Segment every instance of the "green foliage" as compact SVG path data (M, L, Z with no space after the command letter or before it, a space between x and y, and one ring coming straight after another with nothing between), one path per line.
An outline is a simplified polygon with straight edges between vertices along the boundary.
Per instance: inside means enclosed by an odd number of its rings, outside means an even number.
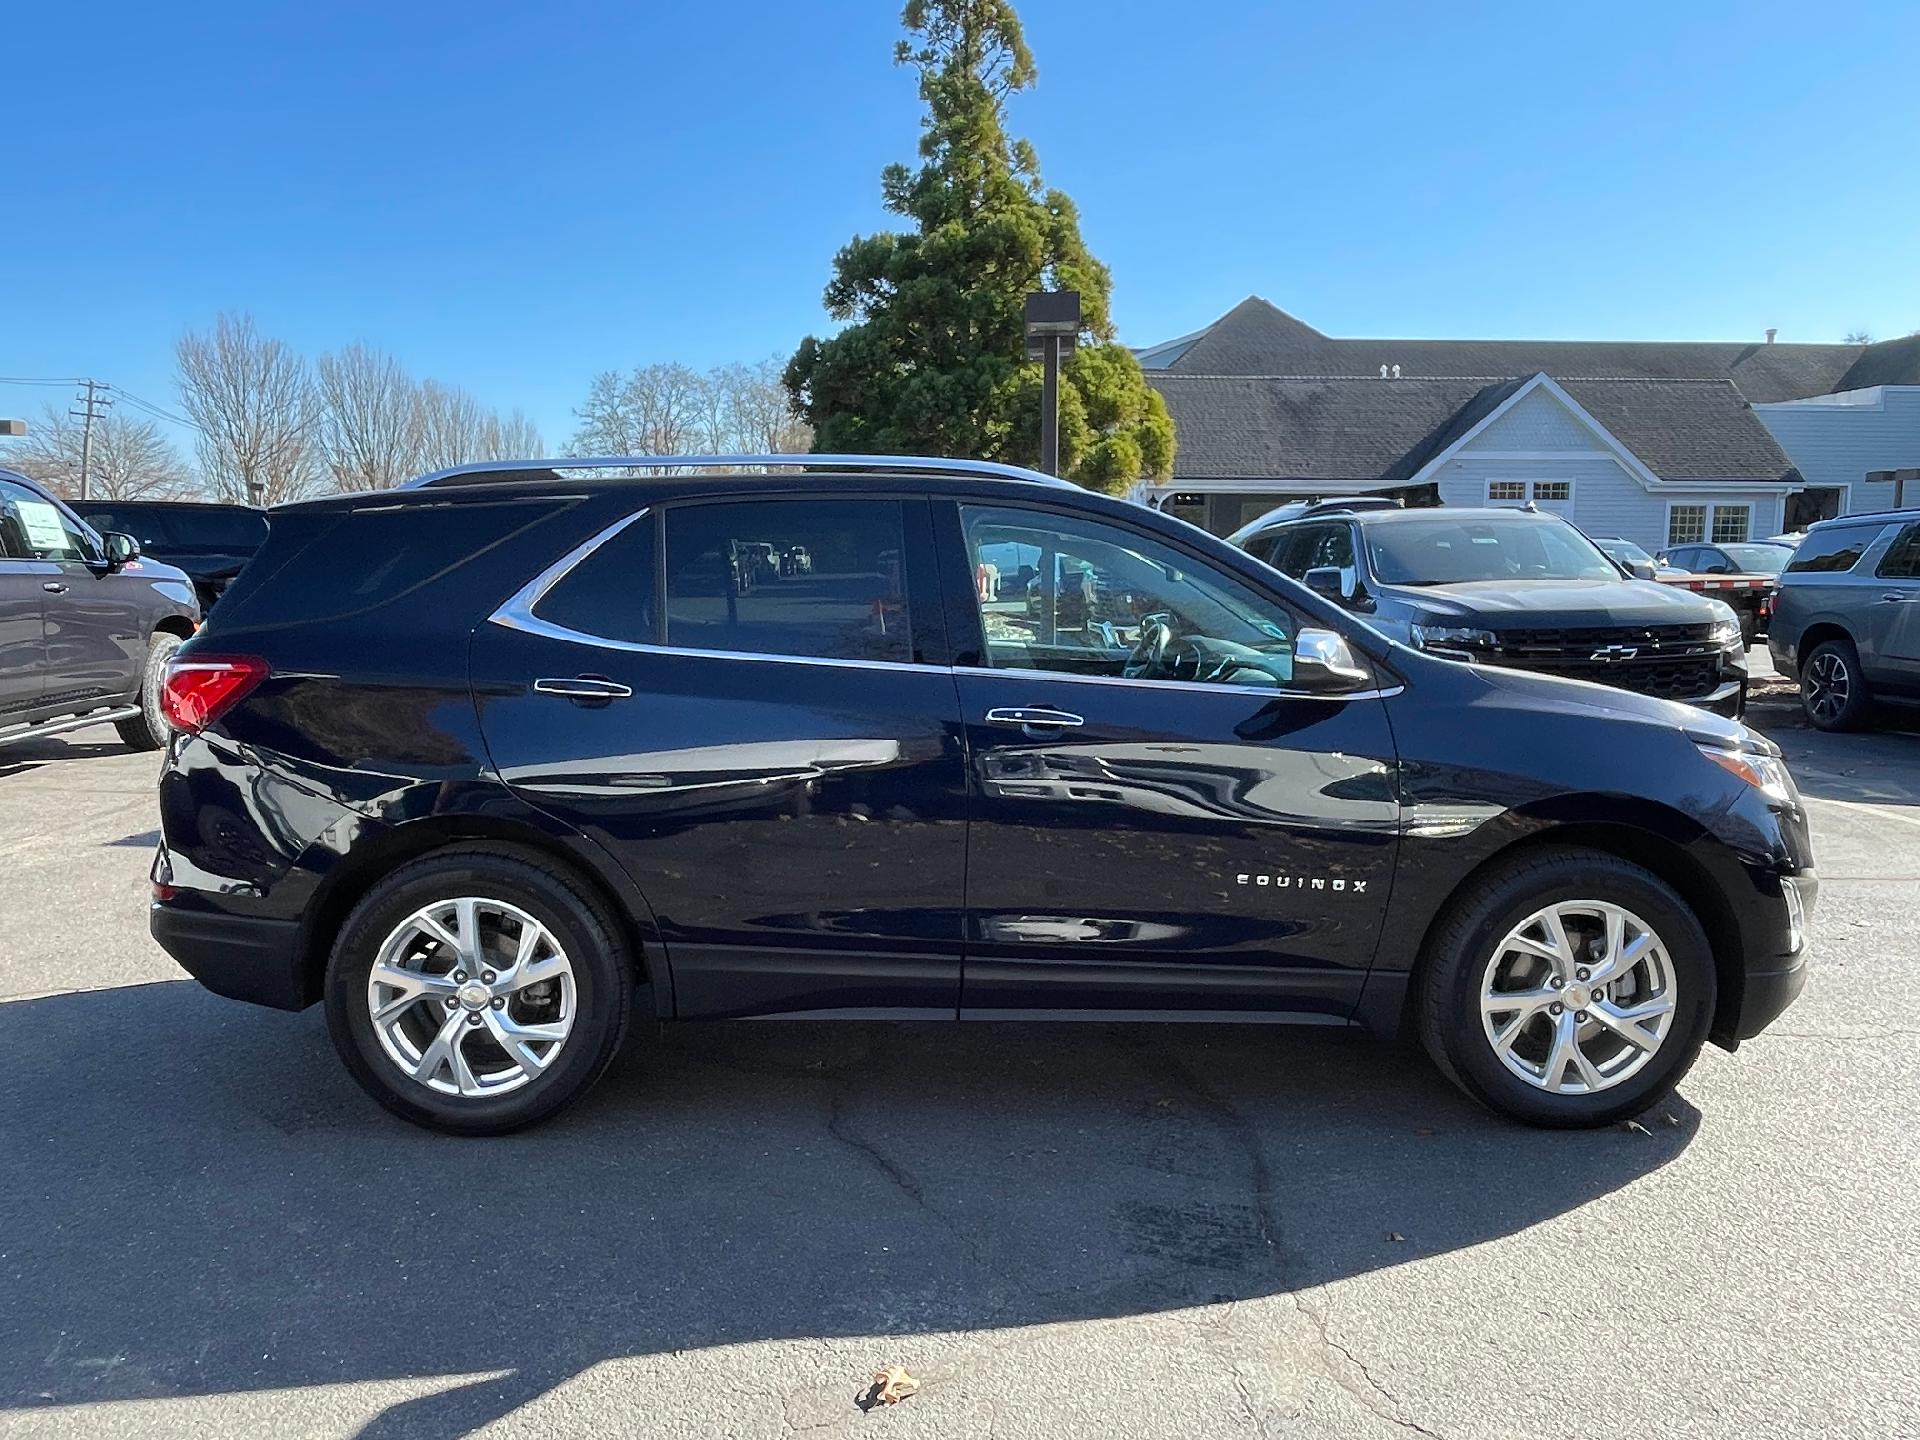
M1039 460L1040 366L1024 358L1024 296L1041 289L1077 289L1082 296L1083 328L1079 348L1063 370L1060 397L1062 471L1088 487L1117 494L1142 475L1170 476L1174 445L1172 420L1129 351L1115 343L1110 314L1111 276L1083 244L1076 208L1062 191L1043 189L1031 145L1006 137L1005 98L1033 84L1034 64L1009 0L908 0L895 61L916 69L925 106L919 168L890 165L881 176L885 208L913 223L911 230L856 237L838 253L823 302L834 319L851 322L833 338L803 340L783 376L797 412L812 425L819 452L945 454L1035 465Z

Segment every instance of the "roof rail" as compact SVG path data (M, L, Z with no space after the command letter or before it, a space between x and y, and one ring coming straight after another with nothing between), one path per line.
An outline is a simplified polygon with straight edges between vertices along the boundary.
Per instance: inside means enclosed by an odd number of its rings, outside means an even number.
M527 472L609 469L691 470L736 469L809 469L899 471L980 476L1077 489L1070 481L1025 468L989 461L899 456L803 454L606 456L480 461L436 471L406 482L401 489L420 489L472 480L483 484L487 475L523 474Z
M1343 512L1360 512L1402 508L1399 501L1385 496L1352 496L1312 501L1302 514L1309 515Z

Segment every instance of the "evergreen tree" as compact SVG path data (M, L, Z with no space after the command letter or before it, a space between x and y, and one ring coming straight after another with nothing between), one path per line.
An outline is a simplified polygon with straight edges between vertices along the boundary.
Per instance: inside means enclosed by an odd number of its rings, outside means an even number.
M1087 251L1070 198L1042 187L1032 146L1005 134L1005 101L1034 82L1034 63L1009 0L908 0L895 62L915 68L925 109L918 170L892 164L881 177L885 208L913 224L909 231L857 237L839 252L823 301L832 317L852 323L830 339L806 338L787 367L784 381L820 452L942 454L1034 465L1039 460L1040 365L1024 358L1024 296L1041 288L1079 290L1084 330L1059 386L1061 459L1065 475L1091 488L1118 494L1143 475L1164 479L1172 472L1173 427L1162 397L1148 386L1133 355L1113 340L1109 270Z

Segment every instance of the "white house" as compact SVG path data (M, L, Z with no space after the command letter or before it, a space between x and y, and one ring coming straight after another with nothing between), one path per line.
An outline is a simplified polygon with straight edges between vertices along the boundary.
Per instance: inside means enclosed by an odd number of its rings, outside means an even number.
M1562 511L1595 536L1622 536L1650 549L1697 540L1733 541L1769 535L1832 512L1848 498L1826 482L1811 489L1788 439L1763 422L1753 402L1763 399L1774 413L1809 395L1825 395L1862 373L1920 379L1920 341L1873 346L1709 343L1362 340L1328 337L1254 296L1205 329L1136 353L1176 419L1178 449L1171 483L1142 487L1139 497L1224 534L1289 497L1368 493L1392 495L1410 504L1525 503Z
M1831 497L1829 514L1842 514L1887 507L1895 503L1895 476L1905 505L1920 505L1920 384L1884 384L1792 401L1754 405L1755 412L1799 467L1810 492Z

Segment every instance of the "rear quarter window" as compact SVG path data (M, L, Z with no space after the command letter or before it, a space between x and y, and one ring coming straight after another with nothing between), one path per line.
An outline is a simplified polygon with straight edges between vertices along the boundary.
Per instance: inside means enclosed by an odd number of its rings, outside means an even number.
M1845 528L1811 533L1802 543L1785 569L1786 574L1819 573L1843 573L1849 571L1858 563L1882 527L1878 525Z

